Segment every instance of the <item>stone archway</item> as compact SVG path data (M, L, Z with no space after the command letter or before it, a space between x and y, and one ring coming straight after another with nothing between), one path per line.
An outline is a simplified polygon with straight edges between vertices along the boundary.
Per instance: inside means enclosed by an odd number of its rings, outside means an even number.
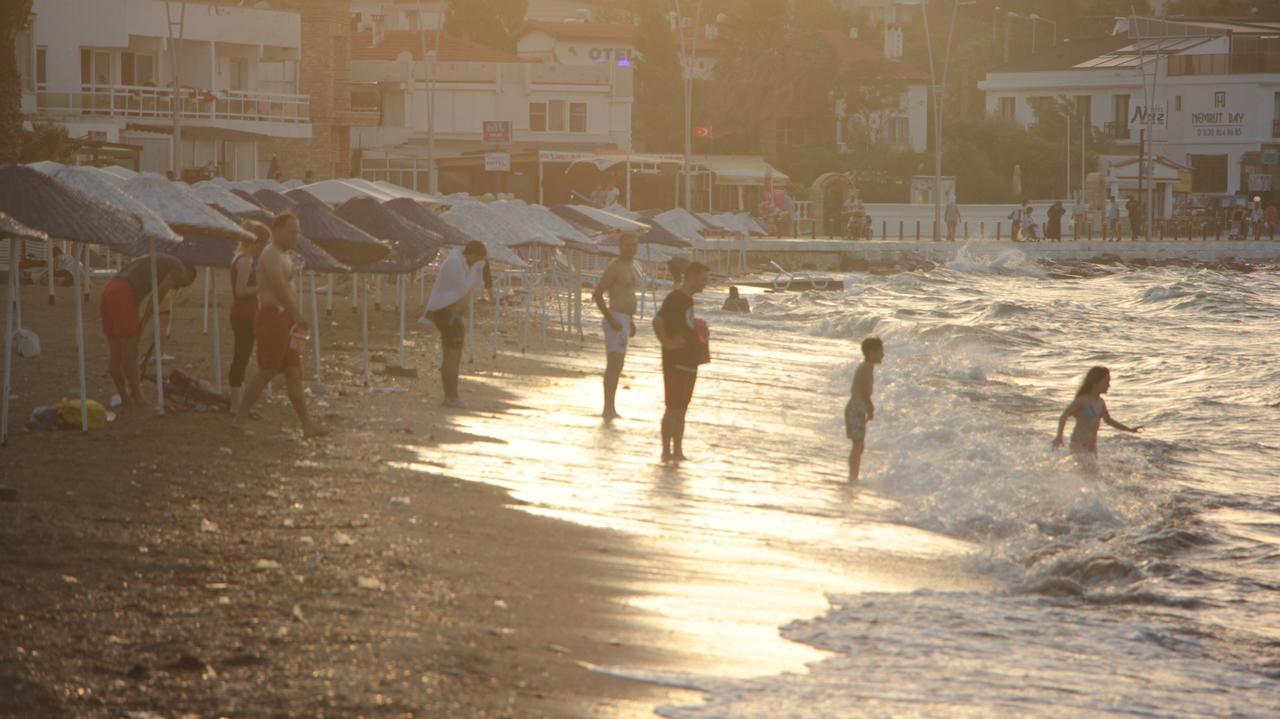
M828 220L836 222L843 212L842 207L845 200L851 195L856 195L858 189L848 173L829 172L818 177L811 186L809 194L810 205L809 218L814 228L821 234L839 236L843 234L843 228L827 228Z

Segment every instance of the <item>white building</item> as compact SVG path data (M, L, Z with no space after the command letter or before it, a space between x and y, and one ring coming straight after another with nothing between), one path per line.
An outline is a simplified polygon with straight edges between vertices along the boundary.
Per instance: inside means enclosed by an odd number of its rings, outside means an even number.
M170 168L174 108L181 101L182 167L201 168L236 180L265 175L265 161L258 154L258 140L311 137L308 96L298 94L297 72L302 38L299 14L235 6L187 3L180 41L171 42L166 3L156 0L35 0L30 31L19 38L18 55L23 90L22 110L29 117L66 126L71 137L140 146L140 170L164 172ZM176 46L181 94L175 100L173 51ZM172 22L178 22L181 3L172 3Z
M630 66L635 56L635 25L622 23L598 23L592 22L531 20L519 31L517 43L517 54L521 57L547 63L574 65L602 65L612 64L622 67Z
M376 88L383 115L380 127L353 129L353 147L360 151L362 175L426 190L428 128L432 130L436 160L489 151L516 152L533 148L550 151L626 150L631 144L632 68L614 63L567 64L538 62L431 31L372 29L354 34L351 81ZM510 142L485 139L486 122L509 123ZM434 113L428 113L429 97L433 97ZM442 177L441 189L450 190L449 183ZM429 93L428 76L434 79Z
M1155 206L1162 217L1171 214L1179 203L1209 204L1222 196L1245 194L1274 198L1280 167L1280 22L1256 22L1204 20L1169 21L1139 17L1130 29L1121 23L1114 37L1059 44L1051 50L991 71L978 86L985 92L987 113L1025 124L1035 122L1034 105L1052 98L1067 99L1093 127L1105 130L1120 154L1137 155L1140 132L1150 127L1154 154L1165 159L1155 169L1158 177L1179 166L1190 168L1190 187L1180 187L1177 181L1162 182ZM1108 191L1137 189L1113 173ZM1146 123L1149 110L1154 124Z

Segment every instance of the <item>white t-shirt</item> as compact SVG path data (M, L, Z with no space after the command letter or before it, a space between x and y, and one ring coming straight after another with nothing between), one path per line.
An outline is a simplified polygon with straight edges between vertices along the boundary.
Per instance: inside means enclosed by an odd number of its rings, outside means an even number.
M446 308L465 297L482 283L485 261L480 261L468 267L461 249L454 249L441 265L430 294L426 311L431 312Z
M620 190L615 187L608 189L606 196L606 206L612 206L617 204L620 194Z

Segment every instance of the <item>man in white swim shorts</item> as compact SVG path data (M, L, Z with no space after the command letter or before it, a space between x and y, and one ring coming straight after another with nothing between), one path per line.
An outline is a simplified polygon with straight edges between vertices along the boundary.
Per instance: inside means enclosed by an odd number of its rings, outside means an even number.
M637 303L638 274L633 263L636 252L637 238L634 233L623 233L619 240L619 257L608 265L593 291L593 300L602 313L607 362L604 377L604 407L602 415L607 422L619 417L615 407L615 396L630 338L636 334L634 319Z

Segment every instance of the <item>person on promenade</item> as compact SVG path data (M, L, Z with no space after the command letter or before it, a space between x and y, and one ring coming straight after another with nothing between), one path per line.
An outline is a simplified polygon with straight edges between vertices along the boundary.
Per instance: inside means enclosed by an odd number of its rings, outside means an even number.
M1070 452L1087 468L1097 468L1097 437L1101 422L1125 432L1138 433L1142 431L1143 426L1129 427L1115 420L1110 416L1102 396L1110 389L1110 370L1103 366L1095 366L1088 371L1073 400L1062 413L1058 422L1057 433L1052 445L1055 449L1063 447L1063 431L1068 417L1075 417L1075 423L1069 444Z
M277 374L284 374L289 399L306 438L323 436L329 433L313 422L308 413L301 376L301 349L310 328L300 308L294 283L295 269L288 254L296 245L301 234L298 217L289 211L275 216L271 230L271 241L260 253L255 273L258 307L254 322L254 332L257 348L257 369L245 387L233 423L234 428L244 430L244 423L262 391Z
M1088 227L1088 215L1089 209L1082 195L1078 195L1072 209L1073 221L1073 233L1074 239L1079 240L1087 237Z
M1020 240L1021 225L1024 212L1023 206L1019 204L1010 214L1008 219L1011 221L1010 236L1010 240L1016 242Z
M634 262L636 252L637 238L635 233L623 233L619 241L619 257L608 265L594 288L592 298L602 315L606 354L606 366L604 374L604 405L602 415L607 422L619 418L615 405L616 392L630 339L636 332L634 317L637 306L637 288L639 284Z
M1061 225L1062 217L1067 213L1060 200L1055 202L1049 209L1047 213L1048 220L1045 231L1045 238L1049 240L1061 241Z
M442 360L440 371L445 407L466 408L459 397L459 375L462 352L465 342L465 315L468 297L482 282L492 298L492 281L485 244L473 239L461 249L455 249L441 264L427 304L425 317L435 324L441 337Z
M146 302L153 290L150 256L143 256L126 265L104 286L100 300L100 315L102 328L109 345L109 370L124 410L146 405L141 390L141 373L137 352L139 339L152 314L152 303ZM196 271L175 257L162 253L156 255L157 300L163 300L174 290L190 286L196 278ZM144 303L143 315L139 320L139 305Z
M1024 241L1034 241L1041 238L1034 217L1034 209L1028 202L1023 208L1023 213L1021 223L1021 228L1022 236Z
M729 295L722 306L722 311L742 313L751 313L750 302L740 295L738 286L730 286L729 291Z
M698 366L708 359L703 347L707 337L699 337L698 323L694 315L694 295L704 290L709 274L709 267L701 262L691 262L685 270L682 283L666 297L652 324L654 332L662 347L662 362L666 408L662 420L662 462L681 462L686 460L683 451L683 440L687 410L692 397L697 378Z
M254 241L240 241L230 266L230 275L233 293L230 317L234 341L233 356L229 375L231 392L230 410L233 415L237 413L243 393L243 386L247 367L254 348L254 322L259 308L255 272L256 261L271 239L270 228L256 220L243 223L242 227L254 235Z
M1131 238L1133 241L1137 241L1143 230L1142 205L1141 201L1134 197L1130 197L1125 204L1127 216L1130 224Z
M1119 241L1120 237L1120 210L1118 201L1114 196L1108 199L1106 210L1107 233L1112 241Z
M1274 239L1277 222L1280 218L1280 212L1278 212L1276 206L1273 202L1269 202L1264 211L1265 230L1269 239Z
M961 219L959 208L953 196L949 201L944 213L944 219L946 226L947 235L946 239L950 242L954 242L956 238L956 229Z
M871 397L874 386L874 367L882 362L884 355L883 341L876 337L871 337L863 340L861 347L864 358L855 371L851 389L851 396L845 408L844 415L847 438L851 440L851 449L848 461L849 465L849 479L852 483L858 479L860 471L860 464L865 444L866 424L874 419L875 407Z

